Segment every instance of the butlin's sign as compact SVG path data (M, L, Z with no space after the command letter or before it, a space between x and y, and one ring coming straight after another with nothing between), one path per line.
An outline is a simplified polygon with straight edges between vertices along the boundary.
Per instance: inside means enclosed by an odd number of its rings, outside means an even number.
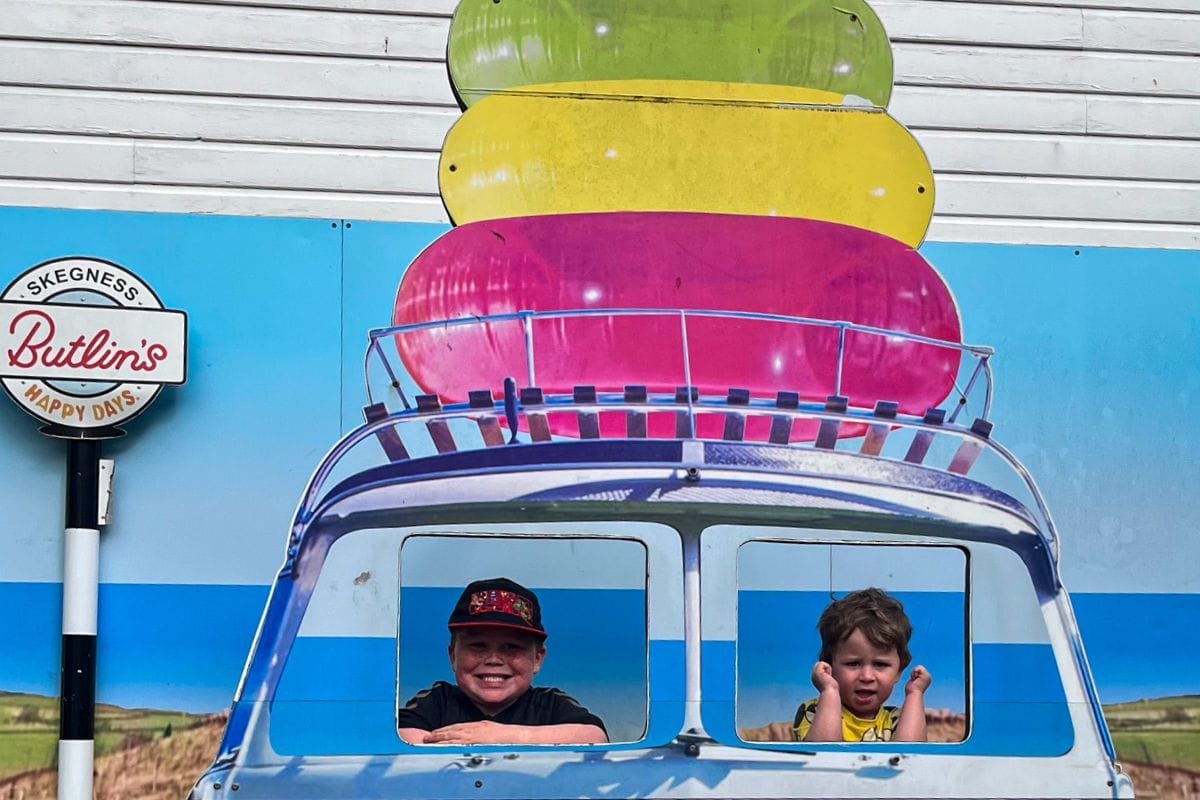
M90 258L66 258L40 264L16 278L0 296L0 380L14 401L32 415L67 433L112 427L141 413L166 384L182 384L186 377L186 313L164 309L156 294L138 277L118 265Z

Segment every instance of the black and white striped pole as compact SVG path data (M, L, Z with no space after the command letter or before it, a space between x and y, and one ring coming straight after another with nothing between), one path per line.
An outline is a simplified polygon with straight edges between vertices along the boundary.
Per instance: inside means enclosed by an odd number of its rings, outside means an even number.
M93 789L100 528L105 520L101 501L108 496L101 454L102 440L125 435L118 426L144 411L165 385L185 382L187 321L185 312L164 309L158 297L140 278L117 264L92 258L70 257L41 263L16 278L0 295L0 384L18 405L43 422L42 433L67 441L57 798L61 800L92 800Z
M68 440L64 551L60 714L58 754L58 800L91 800L93 793L95 678L99 566L100 440L90 439Z

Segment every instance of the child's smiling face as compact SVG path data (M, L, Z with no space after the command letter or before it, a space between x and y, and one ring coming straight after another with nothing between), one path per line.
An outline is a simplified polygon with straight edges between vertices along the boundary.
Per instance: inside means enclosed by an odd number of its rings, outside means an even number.
M478 627L457 632L449 648L450 661L458 686L479 709L489 716L495 716L514 702L530 688L534 676L540 669L546 650L538 637L522 632L496 627Z
M833 676L838 684L842 705L856 716L865 719L873 718L890 696L901 675L900 659L895 648L881 648L873 644L859 629L855 629L848 638L837 644L831 665Z

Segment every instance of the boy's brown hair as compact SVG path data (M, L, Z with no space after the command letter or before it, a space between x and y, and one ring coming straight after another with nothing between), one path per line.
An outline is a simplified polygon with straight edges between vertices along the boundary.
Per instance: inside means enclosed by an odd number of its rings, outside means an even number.
M908 645L912 632L912 626L900 602L880 589L872 587L850 593L827 606L819 620L817 626L822 642L820 660L832 664L835 648L851 636L857 628L873 645L883 648L894 647L899 657L901 671L912 661Z

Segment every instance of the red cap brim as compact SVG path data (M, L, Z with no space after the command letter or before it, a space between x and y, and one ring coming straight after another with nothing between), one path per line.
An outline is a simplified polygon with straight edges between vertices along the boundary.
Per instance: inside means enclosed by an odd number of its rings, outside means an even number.
M515 630L530 634L540 639L544 640L549 636L546 632L534 628L498 622L479 621L477 622L470 622L456 623L448 625L451 630L467 628L482 627L502 628L506 629Z

